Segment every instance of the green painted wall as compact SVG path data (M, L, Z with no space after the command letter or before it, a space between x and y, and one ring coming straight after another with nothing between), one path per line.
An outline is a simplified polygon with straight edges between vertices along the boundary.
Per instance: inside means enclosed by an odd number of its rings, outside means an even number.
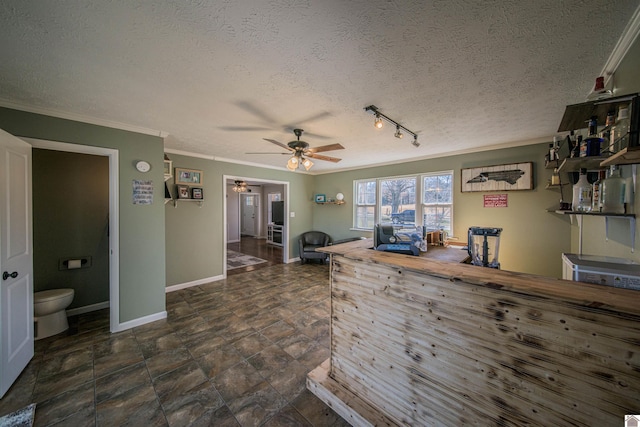
M186 283L223 274L224 231L227 225L223 223L224 213L223 195L224 191L223 176L231 176L288 182L290 190L290 211L295 213L295 218L289 218L289 258L298 257L297 237L313 226L313 176L276 170L228 163L168 153L175 167L203 170L204 174L204 193L205 201L202 207L192 202L179 202L176 208L171 202L165 206L166 230L166 263L165 270L167 286ZM174 196L175 192L173 177L168 183Z
M48 140L114 149L118 150L119 158L120 277L119 302L121 323L165 311L165 233L163 171L163 142L162 138L41 115L4 108L0 108L0 127L13 135ZM132 204L132 183L134 179L152 180L155 184L154 204L145 206ZM141 174L134 167L135 161L143 159L151 163L152 169L149 173Z
M544 189L552 172L544 169L544 157L549 144L538 144L527 146L460 155L316 176L315 191L333 197L340 191L345 195L346 205L313 205L313 228L327 232L337 239L355 236L370 236L371 233L351 231L353 212L353 180L365 178L395 176L449 170L454 170L454 235L464 242L469 226L494 226L503 228L499 257L502 269L554 277L562 277L561 252L568 252L571 246L570 219L547 212L548 208L557 207L560 197L559 192ZM508 208L483 208L483 193L461 193L460 172L462 168L506 164L519 162L534 162L534 189L530 191L508 191Z
M75 293L70 309L109 301L109 247L108 226L109 204L109 157L40 149L33 149L32 158L33 216L33 243L34 291L61 288L73 288ZM59 260L71 257L77 258L91 256L91 265L86 268L68 270L59 268Z

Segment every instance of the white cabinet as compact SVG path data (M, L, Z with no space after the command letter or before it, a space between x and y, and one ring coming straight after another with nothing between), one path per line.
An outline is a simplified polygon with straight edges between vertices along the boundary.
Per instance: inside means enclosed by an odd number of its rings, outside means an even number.
M267 243L273 245L283 247L283 226L270 223L267 228Z

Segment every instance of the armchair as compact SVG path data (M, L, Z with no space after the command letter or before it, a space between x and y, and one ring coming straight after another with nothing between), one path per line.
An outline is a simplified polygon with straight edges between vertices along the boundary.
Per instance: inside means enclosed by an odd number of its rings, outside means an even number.
M323 264L329 255L321 252L315 252L316 248L328 246L332 240L328 234L320 231L310 231L302 234L299 239L299 252L302 265L308 260L313 259L317 259L321 260Z

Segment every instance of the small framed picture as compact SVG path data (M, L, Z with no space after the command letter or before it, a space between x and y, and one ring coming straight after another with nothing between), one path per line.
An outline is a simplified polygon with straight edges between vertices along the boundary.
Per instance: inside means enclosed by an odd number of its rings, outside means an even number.
M181 199L189 199L190 197L189 187L187 186L178 185L177 188L178 198Z
M203 171L199 170L191 169L179 168L175 167L175 182L178 184L203 185Z
M194 199L202 200L203 198L203 189L198 187L193 187L191 190L191 198Z
M326 201L326 196L323 194L316 194L315 197L315 202L318 203L325 203Z

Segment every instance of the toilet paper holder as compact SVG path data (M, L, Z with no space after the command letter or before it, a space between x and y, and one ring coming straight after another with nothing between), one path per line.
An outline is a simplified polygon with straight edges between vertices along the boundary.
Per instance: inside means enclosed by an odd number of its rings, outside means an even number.
M91 267L92 263L92 256L83 256L81 257L73 257L63 258L59 260L59 270L63 270L82 269Z

